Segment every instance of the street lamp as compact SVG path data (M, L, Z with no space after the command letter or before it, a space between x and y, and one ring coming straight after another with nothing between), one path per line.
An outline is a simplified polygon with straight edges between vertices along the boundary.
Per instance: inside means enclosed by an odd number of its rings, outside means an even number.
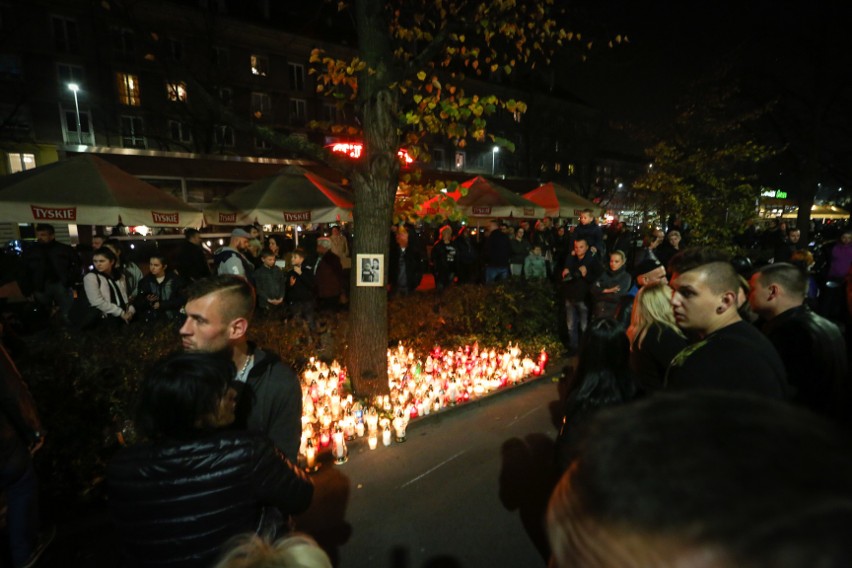
M80 118L80 114L77 94L79 90L79 85L75 83L68 83L68 89L72 91L74 96L76 116L76 126L78 137L78 144L82 145L81 124Z
M499 151L499 147L495 145L492 149L492 175L493 177L495 175L495 171L496 155Z

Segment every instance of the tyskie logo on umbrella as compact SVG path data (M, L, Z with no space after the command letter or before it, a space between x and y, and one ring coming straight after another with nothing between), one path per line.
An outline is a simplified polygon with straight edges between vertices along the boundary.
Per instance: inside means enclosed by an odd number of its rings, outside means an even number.
M172 212L166 213L153 211L151 212L153 221L156 224L170 224L179 225L179 212Z
M301 212L283 212L284 222L311 222L311 211L303 211Z
M221 212L218 214L219 218L219 223L235 223L237 219L237 213L223 213Z
M60 207L62 208L44 207L32 205L31 206L32 213L35 220L53 220L76 221L77 215L77 207Z
M472 214L477 215L490 215L492 208L489 206L475 206L471 208Z

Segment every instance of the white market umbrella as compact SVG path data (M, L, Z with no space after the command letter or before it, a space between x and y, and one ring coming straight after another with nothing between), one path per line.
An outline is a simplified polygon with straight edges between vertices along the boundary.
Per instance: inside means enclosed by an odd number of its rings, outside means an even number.
M339 185L297 166L288 166L274 176L268 177L236 190L226 197L206 207L203 212L207 223L213 225L245 225L257 222L263 224L281 224L328 223L352 220L353 199L350 193Z
M56 162L18 173L0 177L0 222L23 223L59 223L112 226L122 223L127 226L178 227L201 226L202 213L178 198L130 174L94 155L83 155L63 161Z

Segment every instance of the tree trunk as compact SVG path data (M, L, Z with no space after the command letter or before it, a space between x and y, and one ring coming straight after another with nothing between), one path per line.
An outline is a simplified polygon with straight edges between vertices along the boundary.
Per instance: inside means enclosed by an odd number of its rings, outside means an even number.
M399 147L399 136L397 126L397 97L387 86L393 81L388 66L392 58L387 36L378 30L386 30L383 12L383 3L378 0L364 0L356 3L356 19L361 55L371 72L362 74L359 79L359 97L364 135L363 152L353 179L355 193L353 254L377 254L383 258L385 285L387 278L390 227L392 222L394 199L398 183L399 165L397 154ZM388 331L387 292L385 287L363 287L353 286L350 305L350 319L348 348L346 354L346 365L355 394L367 397L388 393L387 370ZM353 278L359 268L356 261Z

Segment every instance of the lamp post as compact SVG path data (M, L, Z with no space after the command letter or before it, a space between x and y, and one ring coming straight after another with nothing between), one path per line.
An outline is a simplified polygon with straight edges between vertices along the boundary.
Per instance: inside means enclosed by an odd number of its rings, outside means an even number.
M78 136L78 144L82 146L81 123L80 118L80 114L77 94L79 90L79 85L75 83L68 83L68 89L72 91L74 96L76 116L76 128Z
M496 155L499 151L499 147L495 145L492 149L492 175L493 177L495 175L495 171Z

